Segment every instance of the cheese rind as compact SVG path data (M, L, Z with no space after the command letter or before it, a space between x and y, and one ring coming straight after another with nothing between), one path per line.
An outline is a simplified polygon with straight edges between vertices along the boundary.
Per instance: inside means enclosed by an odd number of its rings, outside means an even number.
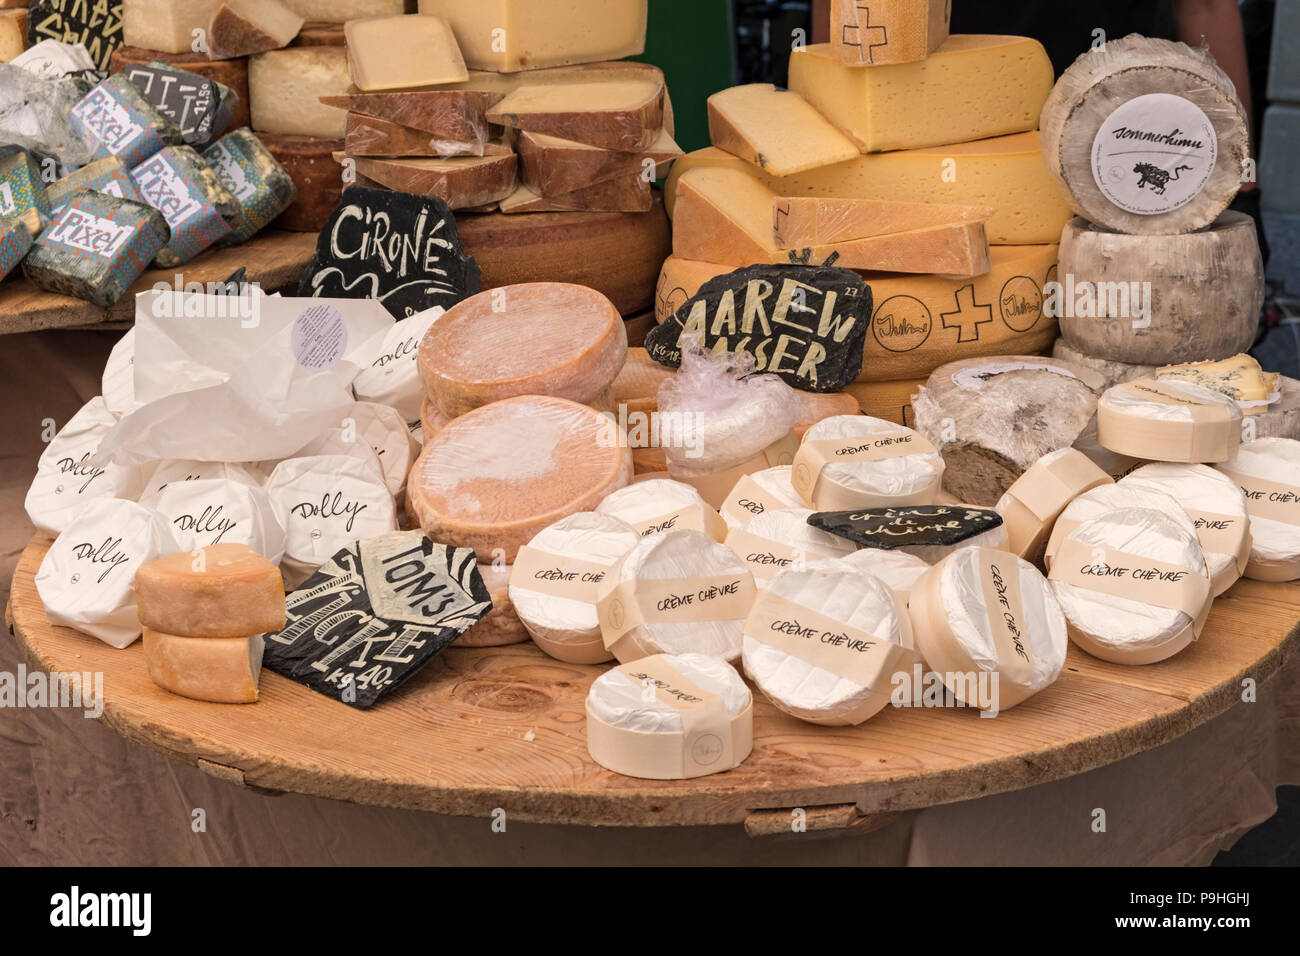
M0 63L7 63L22 53L27 47L28 13L26 9L0 11Z
M121 0L122 41L128 45L175 54L195 51L194 45L205 32L220 0Z
M221 543L156 559L141 565L136 571L135 586L140 622L147 628L193 638L235 638L283 629L285 621L284 584L278 567L243 544Z
M792 248L904 233L919 229L974 222L985 222L996 212L991 207L808 196L783 196L772 199L773 238L779 248Z
M470 138L461 140L440 138L425 130L401 125L379 117L357 112L348 112L344 151L351 156L421 157L444 156L481 156L488 152L504 152L509 148L500 144L485 144L486 126L481 124L476 130L465 128L454 131Z
M274 222L277 227L294 231L317 232L323 227L338 204L344 187L342 166L333 156L344 148L344 141L289 134L277 134L258 132L257 138L289 176L295 188L295 199Z
M951 0L874 0L870 4L855 0L833 0L830 4L830 48L837 61L849 66L878 66L924 60L948 38L951 12Z
M304 19L279 0L222 0L214 11L208 26L208 53L214 59L223 59L250 55L284 47L294 40L304 25Z
M658 178L665 165L683 153L667 131L662 129L654 142L644 150L628 151L609 150L548 135L522 132L517 137L522 182L544 197L559 196L603 182L617 180Z
M516 156L512 151L493 155L426 158L383 158L363 156L349 157L355 165L357 173L395 191L442 198L454 209L477 207L501 200L510 195L515 186Z
M406 5L405 0L284 0L285 4L306 21L319 21L323 23L336 23L356 19L377 16L398 15L403 13Z
M344 26L350 75L356 87L365 92L462 82L468 79L468 72L456 41L446 21L435 16L409 15L348 20Z
M143 649L149 675L155 684L166 691L191 699L215 703L252 703L258 701L258 686L265 643L261 634L230 638L194 638L161 632L145 626L143 633Z
M632 77L569 83L559 85L525 84L510 92L487 112L487 121L528 132L540 133L614 150L641 150L653 145L663 127L664 86L652 79Z
M918 62L867 68L848 67L836 61L830 44L816 44L797 49L790 56L789 86L866 152L917 148L986 138L1036 129L1040 111L1052 87L1054 73L1046 52L1038 41L1025 37L957 35L949 37L932 55Z
M458 647L491 647L506 646L528 642L531 636L516 612L509 595L509 583L513 566L504 564L480 564L476 566L487 588L492 605L492 609L453 643Z
M1121 383L1154 376L1157 366L1120 362L1093 356L1073 347L1064 337L1060 337L1053 343L1051 356L1100 374L1108 387Z
M1010 486L997 503L997 510L1002 515L1009 534L1008 550L1036 565L1040 562L1053 526L1060 515L1074 498L1096 487L1113 482L1112 478L1080 451L1073 448L1063 448L1048 453L1041 457Z
M842 134L796 93L766 84L749 84L723 90L708 97L707 108L710 139L713 145L741 158L776 176L783 176L855 158L859 152L857 146Z
M349 84L346 56L343 48L319 46L282 49L254 55L248 60L251 125L258 132L304 135L341 140L346 133L346 111L320 103L320 97L346 94Z

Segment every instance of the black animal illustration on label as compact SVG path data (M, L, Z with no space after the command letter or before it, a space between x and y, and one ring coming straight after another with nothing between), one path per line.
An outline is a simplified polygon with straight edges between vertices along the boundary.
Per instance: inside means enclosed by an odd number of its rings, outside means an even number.
M1193 169L1187 165L1180 165L1175 167L1172 173L1162 169L1150 163L1137 163L1132 171L1139 174L1138 188L1149 186L1159 195L1164 195L1168 183L1178 181L1181 171Z

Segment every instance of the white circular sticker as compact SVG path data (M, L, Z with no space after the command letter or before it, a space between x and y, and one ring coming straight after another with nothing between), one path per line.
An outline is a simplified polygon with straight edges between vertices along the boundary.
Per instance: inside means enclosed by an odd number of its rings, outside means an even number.
M1210 119L1200 107L1183 97L1166 93L1151 93L1131 99L1113 111L1097 131L1092 150L1093 176L1100 190L1112 204L1128 212L1141 215L1163 214L1184 206L1201 192L1213 171L1217 157L1217 137Z
M346 325L340 313L332 307L324 305L315 305L305 310L294 322L291 343L294 356L303 367L316 371L324 371L333 367L342 357L346 349L348 337Z

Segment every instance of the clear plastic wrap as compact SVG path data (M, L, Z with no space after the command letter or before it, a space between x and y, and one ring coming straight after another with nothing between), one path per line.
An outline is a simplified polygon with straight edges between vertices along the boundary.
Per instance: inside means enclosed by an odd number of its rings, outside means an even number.
M816 510L835 510L842 504L846 508L855 506L846 501L832 500L831 489L838 490L837 498L861 496L856 506L877 507L893 504L924 504L932 502L937 494L945 472L945 461L935 450L924 448L918 451L870 460L859 460L828 463L815 478L811 503ZM908 434L912 431L892 422L863 415L845 415L824 419L810 427L804 435L804 445L814 442L872 438L876 436Z
M489 592L492 608L488 613L455 641L457 647L490 647L511 645L529 641L529 634L516 612L509 595L509 582L513 566L506 564L489 564L481 563L476 566Z
M1100 486L1084 493L1071 501L1056 520L1045 551L1044 560L1049 571L1061 541L1082 523L1112 511L1136 509L1156 510L1169 516L1194 535L1195 523L1175 498L1165 491L1136 485L1118 483Z
M643 687L616 668L605 672L593 682L587 698L587 705L593 714L606 723L619 728L646 733L680 733L683 729L681 711L646 694ZM720 697L729 715L736 718L750 703L752 698L749 689L734 667L713 657L695 653L665 655L664 662L699 687Z
M92 149L69 124L68 117L72 107L82 98L84 91L76 81L68 78L47 78L11 64L0 64L0 119L0 142L17 146L29 151L56 158L62 167L69 169L85 165L93 158Z

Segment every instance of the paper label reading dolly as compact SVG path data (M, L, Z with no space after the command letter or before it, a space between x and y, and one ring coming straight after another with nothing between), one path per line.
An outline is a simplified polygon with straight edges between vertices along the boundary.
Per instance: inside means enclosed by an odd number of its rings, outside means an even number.
M655 655L618 667L632 682L647 692L652 692L656 701L666 704L680 713L683 726L683 777L693 777L731 768L735 763L732 746L731 720L722 697L704 690L666 663L662 655Z
M300 365L314 371L324 371L332 368L342 358L347 346L347 328L339 312L328 306L320 305L307 308L294 322L291 342L293 354Z
M511 586L591 604L596 603L599 584L608 576L611 566L562 555L557 555L526 546L519 550L512 565L510 581Z
M1293 485L1269 480L1221 468L1222 472L1238 483L1246 497L1247 509L1250 516L1272 520L1300 527L1300 487Z
M1183 613L1197 622L1197 633L1209 604L1211 585L1208 576L1198 570L1068 538L1062 544L1053 563L1050 578L1079 587Z
M1101 125L1092 144L1092 165L1094 180L1105 197L1118 208L1139 215L1160 215L1183 207L1201 192L1213 171L1217 158L1217 136L1209 118L1199 106L1183 97L1167 93L1150 93L1131 99L1114 110Z
M1028 686L1033 678L1033 660L1024 631L1026 621L1021 594L1018 560L1012 554L980 548L978 559L979 581L983 592L985 608L998 660L1000 678L1022 687Z
M743 620L752 606L756 591L752 574L747 570L740 573L687 579L646 579L622 582L598 602L597 609L605 645L608 649L632 629L645 623Z
M864 436L856 436L847 438L804 441L795 457L791 477L792 487L809 502L818 477L825 466L832 463L862 461L875 461L887 458L935 452L935 448L924 435L909 429L901 429Z

